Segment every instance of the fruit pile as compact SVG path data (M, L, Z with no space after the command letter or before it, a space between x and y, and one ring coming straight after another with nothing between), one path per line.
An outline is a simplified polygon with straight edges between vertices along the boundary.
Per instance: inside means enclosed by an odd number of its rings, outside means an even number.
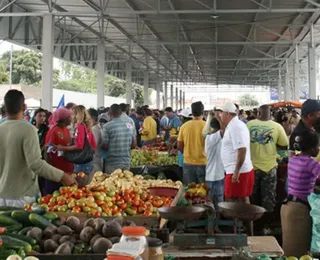
M176 156L171 156L164 154L159 154L159 152L160 151L151 149L152 150L143 149L139 149L141 150L132 150L131 155L131 167L133 167L145 165L151 165L162 166L178 164L178 160Z
M167 144L165 142L161 141L162 142L157 142L153 144L146 146L145 146L141 149L145 150L154 151L152 150L161 151L167 151L169 150Z
M160 187L175 188L179 189L182 185L182 182L179 181L175 182L171 180L157 180L150 178L146 179L141 175L136 175L134 176L132 172L128 171L123 171L119 169L114 172L110 175L104 174L101 172L96 172L91 182L88 186L91 187L102 186L106 189L110 191L116 191L129 189L133 189L137 192L145 192L151 187Z
M192 205L200 204L204 203L208 201L208 193L210 189L209 188L207 184L205 183L200 184L190 183L187 188L186 192L185 193L185 198L190 201Z
M62 187L51 195L45 196L39 199L39 205L43 207L50 212L61 212L84 213L95 217L106 216L133 216L138 215L147 216L158 216L157 208L164 206L170 206L173 198L169 197L152 196L147 192L140 192L139 190L131 188L120 191L108 190L104 186L100 185L95 187L85 187L79 188L76 186L66 187ZM37 207L35 203L32 207Z
M64 254L83 254L90 253L105 254L107 250L111 248L114 243L118 243L120 239L122 227L136 225L131 221L127 221L120 217L107 221L101 218L89 219L82 223L76 216L70 216L66 219L59 217L53 213L37 214L33 212L29 212L22 210L9 210L1 212L0 221L1 231L0 240L2 244L0 247L0 259L5 259L10 255L18 254L23 257L27 254L47 253Z

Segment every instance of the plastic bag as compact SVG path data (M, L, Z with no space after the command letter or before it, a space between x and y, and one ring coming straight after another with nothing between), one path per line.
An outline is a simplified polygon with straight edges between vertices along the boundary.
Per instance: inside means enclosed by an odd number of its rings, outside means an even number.
M320 252L320 195L318 194L313 193L308 196L308 200L311 208L310 214L312 218L312 237L311 248L311 252Z

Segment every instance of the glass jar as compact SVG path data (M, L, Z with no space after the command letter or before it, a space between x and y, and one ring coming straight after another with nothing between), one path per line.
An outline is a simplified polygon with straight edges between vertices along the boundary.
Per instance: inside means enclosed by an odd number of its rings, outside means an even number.
M121 244L125 243L127 248L129 249L136 250L143 260L148 260L148 245L147 240L145 235L147 230L143 227L135 226L127 226L129 227L124 227L122 230L122 236L120 240Z
M148 241L148 245L149 259L156 260L164 260L164 255L162 249L162 242L160 239L154 238L148 238L147 241Z

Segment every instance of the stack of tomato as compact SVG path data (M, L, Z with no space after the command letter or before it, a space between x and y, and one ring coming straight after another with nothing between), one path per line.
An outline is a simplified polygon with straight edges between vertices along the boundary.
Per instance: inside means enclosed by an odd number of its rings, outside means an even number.
M153 196L146 192L141 193L137 190L131 189L124 190L120 192L108 191L102 186L91 188L85 187L79 188L75 185L70 187L62 187L51 195L45 196L39 199L39 204L44 207L49 211L54 212L66 212L79 213L83 212L96 217L105 216L132 216L136 215L149 216L153 216L158 215L157 208L164 206L169 207L173 199L170 197ZM27 204L27 208L31 206Z

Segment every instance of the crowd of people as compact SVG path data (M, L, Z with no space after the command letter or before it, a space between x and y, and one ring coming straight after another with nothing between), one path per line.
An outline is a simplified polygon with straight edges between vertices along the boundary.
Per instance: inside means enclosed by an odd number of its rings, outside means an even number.
M289 150L288 181L288 196L281 209L281 215L283 235L283 247L286 255L302 256L310 249L311 227L310 209L307 198L312 191L320 172L320 164L312 158L319 153L316 129L320 119L320 103L315 100L307 100L302 106L301 117L296 109L271 109L267 104L251 111L240 110L237 104L230 103L206 113L202 102L194 102L190 107L175 112L170 106L162 110L153 110L146 106L134 109L126 104L114 104L107 108L87 109L82 105L71 103L52 112L39 108L30 119L25 114L24 94L17 90L9 90L5 96L0 128L0 205L22 206L34 200L39 188L42 195L52 193L62 185L71 185L79 181L73 173L83 173L86 177L82 185L88 183L94 172L99 171L110 173L117 169L130 170L130 149L151 145L161 137L166 141L176 140L179 159L179 168L184 184L206 182L210 188L210 194L219 218L219 210L218 203L225 200L251 203L262 206L266 209L262 228L268 228L272 220L276 202L277 168L278 150ZM252 223L247 223L248 233L253 233ZM85 159L80 162L76 160L80 156Z

